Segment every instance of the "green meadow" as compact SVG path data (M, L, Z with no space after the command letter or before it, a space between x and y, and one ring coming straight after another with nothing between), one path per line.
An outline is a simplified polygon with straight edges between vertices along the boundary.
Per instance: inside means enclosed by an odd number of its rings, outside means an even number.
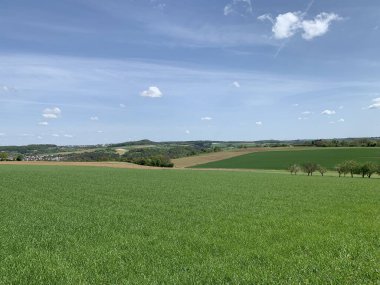
M380 189L378 180L325 177L312 177L240 172L173 170L136 170L58 166L0 166L0 284L259 284L378 284L380 277Z
M296 150L298 149L279 151L276 150L264 152L257 152L215 162L194 166L194 168L213 168L262 169L285 170L292 164L300 164L308 162L315 162L331 170L338 164L348 160L354 160L358 162L366 162L371 161L380 164L380 148L311 148Z

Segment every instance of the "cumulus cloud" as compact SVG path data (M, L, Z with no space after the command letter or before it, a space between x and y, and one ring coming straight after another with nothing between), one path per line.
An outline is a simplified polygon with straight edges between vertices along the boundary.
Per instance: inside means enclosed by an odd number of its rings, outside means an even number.
M91 119L89 120L93 121L97 121L100 119L96 116L93 116L89 118Z
M369 109L380 109L380 97L378 98L376 98L372 100L373 104L369 105L368 108Z
M332 22L334 21L343 20L340 16L334 13L328 13L324 12L319 14L312 19L306 20L304 18L306 14L298 11L296 12L288 12L283 14L279 14L274 20L270 14L265 14L258 17L258 19L262 21L269 20L273 24L272 29L273 34L275 39L286 39L292 37L299 32L302 32L302 37L306 40L311 40L317 37L322 36L327 33Z
M313 20L306 20L302 21L302 28L304 32L303 31L302 37L307 40L310 40L316 37L322 36L328 32L330 24L334 21L340 20L343 19L336 14L334 13L327 13L323 12L315 17Z
M272 31L276 39L285 39L293 36L299 30L302 25L301 24L302 14L299 12L289 12L284 14L280 14L277 16L272 28Z
M335 110L331 110L327 109L322 112L321 113L322 115L326 115L330 116L331 115L335 115L336 113L336 111Z
M41 121L43 122L39 122L38 125L45 126L49 125L49 123L45 121Z
M155 86L150 86L148 90L143 91L139 94L143 97L158 98L159 98L163 96L163 95L159 88Z
M235 88L240 88L241 86L239 82L238 81L234 81L233 84L233 86L237 87Z
M342 118L337 121L340 123L344 123L346 121Z
M210 121L214 118L210 117L202 117L201 120L204 121Z
M254 123L258 126L262 126L264 124L260 121L256 121L258 122Z
M61 111L58 107L53 107L55 108L47 108L43 110L43 112L42 116L47 119L56 119L60 116L62 112Z
M234 15L239 15L241 16L250 15L254 12L253 11L251 0L232 0L231 2L224 7L224 14L225 16Z

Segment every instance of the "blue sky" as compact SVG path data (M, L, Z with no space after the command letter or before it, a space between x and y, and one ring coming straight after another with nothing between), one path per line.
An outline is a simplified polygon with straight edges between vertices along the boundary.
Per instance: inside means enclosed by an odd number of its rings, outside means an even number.
M91 144L117 142L147 138L154 140L247 140L380 136L380 17L380 2L376 0L291 0L107 0L0 0L0 145L40 143L71 144Z

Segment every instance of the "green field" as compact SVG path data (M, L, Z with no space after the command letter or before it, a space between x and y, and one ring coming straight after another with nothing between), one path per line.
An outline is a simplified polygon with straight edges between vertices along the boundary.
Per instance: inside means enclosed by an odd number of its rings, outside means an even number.
M98 168L31 166L0 166L0 284L254 284L258 283L307 284L378 284L380 277L380 190L378 180L325 177L311 177L240 172L168 170L157 171Z
M321 148L315 149L296 150L298 149L291 150L279 151L276 150L264 152L257 152L215 162L194 166L194 168L227 168L231 169L235 168L240 169L264 169L285 170L292 164L301 164L305 162L315 162L331 170L338 164L347 160L354 160L360 162L364 162L371 161L380 164L380 148Z

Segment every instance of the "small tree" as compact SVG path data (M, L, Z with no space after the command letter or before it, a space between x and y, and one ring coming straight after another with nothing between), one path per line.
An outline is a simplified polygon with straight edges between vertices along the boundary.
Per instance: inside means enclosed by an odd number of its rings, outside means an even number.
M296 174L300 171L300 167L296 164L291 165L288 169L290 171L291 175L298 175Z
M340 178L343 173L345 176L344 168L342 164L339 164L335 166L335 170L339 173L338 174Z
M367 163L361 164L358 168L358 173L364 178L366 175L369 179L378 169L378 167L375 163L371 162L365 162Z
M8 154L4 152L0 152L0 161L6 161L8 158Z
M319 173L323 176L324 176L324 175L327 171L328 170L324 167L320 165L319 164L317 169Z
M307 173L308 176L313 176L313 173L318 170L318 166L317 164L312 162L307 162L309 163L303 163L302 166L302 170L306 173Z
M343 162L342 167L343 167L343 171L346 175L346 173L350 173L351 177L358 172L358 168L359 166L357 162L355 161L349 160L351 161L347 161Z
M20 153L19 156L18 154L15 160L18 161L23 161L24 158L23 157Z

